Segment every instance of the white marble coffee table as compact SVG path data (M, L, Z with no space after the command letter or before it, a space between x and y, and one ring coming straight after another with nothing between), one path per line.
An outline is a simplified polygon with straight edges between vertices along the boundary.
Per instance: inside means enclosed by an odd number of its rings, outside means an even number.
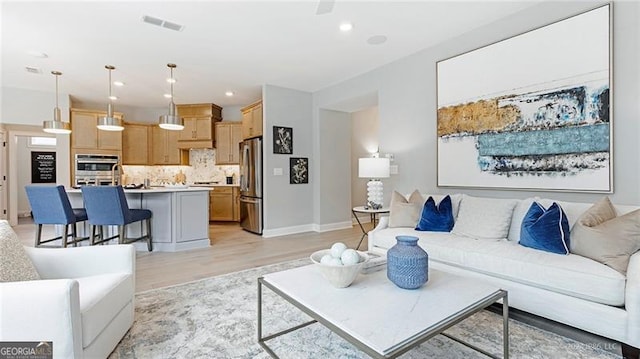
M502 299L503 311L503 358L509 358L508 311L508 301L507 292L492 285L430 269L428 284L417 290L401 290L386 278L386 271L380 271L365 275L360 275L350 287L342 289L333 288L321 275L318 269L311 265L269 274L258 279L258 342L274 358L279 357L265 344L268 340L317 322L322 324L374 358L394 358L438 334L443 334L490 357L497 358L497 356L441 332L479 311ZM313 318L314 320L274 334L263 336L262 319L262 285L268 288Z

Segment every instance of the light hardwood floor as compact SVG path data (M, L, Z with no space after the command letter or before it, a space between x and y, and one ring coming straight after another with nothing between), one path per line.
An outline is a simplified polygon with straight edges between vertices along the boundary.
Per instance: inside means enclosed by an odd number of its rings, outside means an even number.
M321 233L310 232L264 239L260 236L242 230L237 223L211 222L209 228L211 247L204 249L198 249L179 252L137 252L136 271L136 292L183 283L213 276L285 261L308 257L313 251L329 248L334 242L344 242L349 248L355 248L363 234L357 225L352 228ZM14 229L25 245L33 246L35 226L29 219L23 219ZM367 241L366 236L360 248L366 251ZM364 224L366 228L370 228L371 224ZM45 232L49 228L53 226L45 226Z
M321 233L311 232L265 239L261 237L242 230L237 224L211 224L210 228L211 248L174 253L157 253L139 252L137 263L137 289L142 290L174 284L241 270L300 258L307 257L314 251L330 247L334 243L340 241L353 248L357 245L361 235L359 228L355 228ZM366 243L360 247L365 248Z

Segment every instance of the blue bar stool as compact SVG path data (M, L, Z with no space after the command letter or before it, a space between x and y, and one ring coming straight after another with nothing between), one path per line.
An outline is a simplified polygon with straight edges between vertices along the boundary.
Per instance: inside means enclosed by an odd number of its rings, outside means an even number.
M35 247L39 247L43 244L62 239L62 247L66 248L70 244L77 246L78 242L88 239L90 237L78 237L77 232L76 223L88 220L85 209L72 209L69 199L63 186L37 185L26 185L25 189L31 208L34 221L37 225L35 239ZM42 240L42 227L44 224L53 225L63 225L63 235L46 240ZM72 231L69 235L69 226L71 226Z
M152 211L144 209L129 209L127 201L122 186L82 186L81 189L84 202L88 217L88 221L91 226L91 245L100 244L116 238L120 244L128 244L143 239L147 240L148 251L152 251L152 244L151 223ZM146 225L146 234L136 238L126 238L126 225L143 220ZM118 226L118 233L112 237L105 238L103 227L111 225ZM96 226L99 230L99 236L95 234Z

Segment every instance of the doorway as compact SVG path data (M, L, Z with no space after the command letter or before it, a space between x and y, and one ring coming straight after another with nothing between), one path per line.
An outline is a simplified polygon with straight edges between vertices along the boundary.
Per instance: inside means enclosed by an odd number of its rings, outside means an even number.
M55 152L56 174L55 183L62 184L68 184L69 155L68 151L60 150L65 148L55 135L45 133L40 130L25 130L17 131L9 130L7 137L8 165L6 187L8 187L5 198L8 203L7 217L11 226L18 226L18 218L31 212L24 190L24 185L31 183L31 152L37 151L44 152ZM48 144L44 144L32 141L33 138L38 138L57 139L54 145ZM68 140L62 142L68 143Z

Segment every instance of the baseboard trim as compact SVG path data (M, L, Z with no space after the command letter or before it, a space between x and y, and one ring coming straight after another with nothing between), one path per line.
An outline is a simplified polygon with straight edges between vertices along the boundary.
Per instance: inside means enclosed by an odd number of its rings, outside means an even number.
M304 225L294 226L288 227L284 227L273 229L264 229L262 235L263 238L269 238L281 236L294 234L306 232L314 231L314 224L308 224Z
M314 224L314 231L319 232L326 232L336 230L351 228L353 227L353 223L350 221L346 221L344 222L339 222L327 224L320 225Z
M269 238L300 233L309 232L326 232L330 231L343 229L352 228L353 224L349 220L344 222L339 222L327 224L320 225L316 224L310 224L295 226L278 228L274 229L264 229L262 234L263 238Z

